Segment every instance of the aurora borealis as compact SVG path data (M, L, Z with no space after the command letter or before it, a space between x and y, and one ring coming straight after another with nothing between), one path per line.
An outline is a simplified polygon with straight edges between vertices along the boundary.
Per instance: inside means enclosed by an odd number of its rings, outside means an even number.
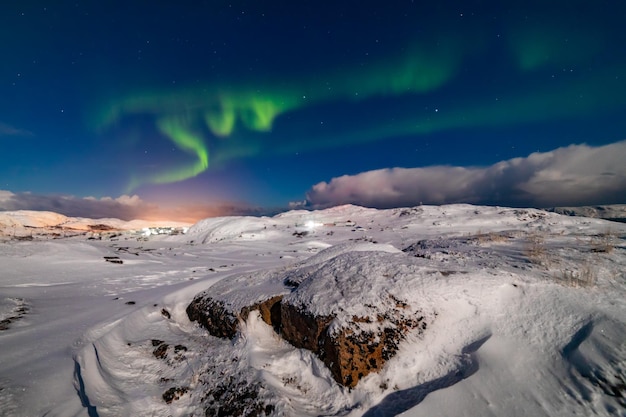
M398 1L382 5L372 2L197 2L161 3L83 2L47 4L35 0L0 6L2 64L0 83L0 190L23 193L102 197L135 194L149 202L220 204L231 201L258 207L287 207L289 202L302 200L313 185L342 176L389 168L480 167L582 143L598 147L626 140L626 34L623 28L626 5L619 0L594 2ZM491 197L477 202L520 204L551 200ZM626 202L613 192L612 201L596 196L590 204ZM608 172L599 160L594 172ZM573 195L571 201L587 201Z

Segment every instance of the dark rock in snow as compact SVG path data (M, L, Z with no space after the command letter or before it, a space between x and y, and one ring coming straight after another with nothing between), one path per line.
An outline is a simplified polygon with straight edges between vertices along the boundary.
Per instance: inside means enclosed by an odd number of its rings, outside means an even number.
M104 258L106 262L117 264L123 264L123 260L116 256L105 256Z
M156 348L153 352L153 355L158 359L166 359L167 357L167 352L169 345L165 343L161 342ZM154 342L153 340L153 344L154 346Z
M345 326L333 331L330 326L334 318L327 316L316 316L305 309L296 307L287 303L282 303L282 334L283 338L298 348L304 348L312 351L328 366L334 378L338 383L348 387L355 387L359 380L370 373L379 371L387 360L394 356L398 349L398 345L404 338L408 331L419 328L423 331L426 327L423 316L410 313L406 315L394 311L379 315L373 320L368 317L354 317ZM362 330L359 323L367 323L372 330ZM398 304L398 309L405 309L408 305Z
M285 340L297 347L307 349L319 355L322 350L325 338L328 328L334 317L330 316L317 316L295 306L288 304L283 304L281 307L281 319L282 323L281 334Z
M189 391L189 387L173 387L169 389L162 395L163 400L168 404L171 404L173 401L178 400L186 393Z
M279 330L281 321L280 306L282 295L275 296L261 302L244 307L237 311L220 300L217 300L205 294L199 294L189 305L186 310L188 316L191 321L196 321L201 325L208 330L211 335L223 338L233 338L239 330L239 321L247 318L250 312L255 311L259 311L262 319L268 324Z
M214 386L203 400L205 407L205 416L210 417L235 416L252 417L273 416L276 407L261 397L260 392L262 388L259 384L248 384L243 381L237 381L231 376L224 379Z
M239 330L239 323L247 319L250 312L257 310L264 321L273 327L287 341L296 347L310 350L325 363L338 383L353 388L361 378L382 368L385 362L396 354L399 344L409 332L415 330L420 333L426 329L427 320L420 310L388 292L380 293L372 288L364 287L364 277L371 273L380 274L387 270L381 269L375 252L352 252L341 254L324 262L297 267L295 271L285 271L282 277L282 283L295 276L299 286L291 289L289 294L269 296L265 300L244 305L240 300L248 298L238 293L249 291L248 287L231 286L228 290L220 290L198 294L187 308L187 313L191 321L197 321L214 336L225 338L233 338ZM363 270L353 269L350 265L363 265ZM357 314L349 313L348 310L365 312ZM384 273L378 279L389 280ZM400 259L407 259L405 254L399 254Z
M203 294L199 296L195 297L186 310L188 317L191 321L196 321L201 325L208 330L211 335L223 338L233 338L238 330L238 321L237 314L232 311L227 309L223 301L216 300Z

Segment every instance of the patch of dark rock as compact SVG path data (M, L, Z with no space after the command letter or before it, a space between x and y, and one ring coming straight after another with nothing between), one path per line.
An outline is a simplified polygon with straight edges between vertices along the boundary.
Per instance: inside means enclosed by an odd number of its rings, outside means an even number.
M310 350L324 362L337 382L351 389L364 377L370 373L379 371L398 351L400 342L405 339L407 333L414 331L420 334L427 329L427 321L425 315L418 310L414 310L406 301L391 293L382 298L379 305L364 305L372 313L352 317L351 321L339 329L330 327L335 315L316 315L302 306L297 306L284 301L282 295L276 296L262 302L235 311L221 300L217 300L204 293L197 295L187 309L189 320L196 321L214 336L231 339L238 333L240 321L246 319L251 311L257 310L264 321L273 327L282 338L296 347Z
M453 244L450 239L424 239L410 245L402 250L403 252L408 253L418 253L422 251L429 250L438 249L438 250L451 248Z
M412 208L408 208L400 210L398 214L398 217L412 216L416 216L423 213L423 208L414 207Z
M134 301L128 301L124 304L129 305L134 305L137 303Z
M111 231L115 230L114 228L108 225L102 224L96 224L94 225L88 225L88 227L90 230L91 231L98 231L102 232L107 231Z
M286 286L295 289L301 284L301 277L298 277L294 278L289 276L285 278L283 282Z
M281 314L281 303L283 296L281 295L272 297L262 302L258 303L246 308L242 309L240 317L247 318L250 312L253 311L258 310L263 321L267 324L273 327L276 332L280 331L282 319Z
M123 264L123 260L116 256L105 256L104 258L106 262L109 262L115 264Z
M30 310L26 304L23 298L7 298L14 303L15 303L15 307L11 311L8 316L1 320L0 321L0 331L10 330L11 324L24 317Z
M281 310L281 323L282 321L281 333L282 337L298 348L305 348L315 353L319 353L323 343L321 336L326 333L330 324L334 318L333 316L316 316L307 312L303 311L297 307L290 304L283 304Z
M161 311L162 316L168 319L172 318L171 317L171 313L170 315L169 311L164 308Z
M261 399L259 393L261 387L257 384L248 384L244 381L236 382L233 377L228 377L212 389L203 400L205 407L205 416L210 417L222 417L231 416L254 417L271 416L275 410L275 406L267 403Z
M376 372L382 368L384 363L397 353L399 343L404 339L407 332L416 328L420 332L425 329L425 319L423 315L402 311L408 309L408 305L395 297L392 297L396 310L377 315L378 328L373 331L361 331L359 324L373 321L368 317L358 317L347 327L331 332L329 326L333 319L332 316L316 316L300 308L284 303L282 305L282 324L281 333L284 339L299 348L304 348L312 351L326 364L337 382L350 388L354 387L360 379L372 372Z
M232 339L237 333L239 329L239 320L248 317L249 313L255 310L259 312L264 322L272 326L278 331L281 325L280 303L283 296L276 296L262 302L251 305L243 308L239 311L234 311L226 305L223 301L214 299L204 294L195 297L186 310L188 317L191 321L196 321L201 325L208 330L211 335L218 337Z
M186 346L182 345L179 344L174 347L174 352L177 353L184 351L188 351L188 348Z
M191 321L196 321L202 326L209 331L211 335L218 337L231 339L235 336L238 330L238 319L235 313L227 309L223 301L216 300L203 294L196 296L186 309L188 317Z
M161 342L156 348L153 352L153 355L158 359L166 359L167 357L167 352L169 345L165 343ZM154 346L154 342L153 340L153 344Z
M168 404L170 404L174 401L179 400L182 396L183 395L189 391L189 387L173 387L169 389L162 395L163 400Z

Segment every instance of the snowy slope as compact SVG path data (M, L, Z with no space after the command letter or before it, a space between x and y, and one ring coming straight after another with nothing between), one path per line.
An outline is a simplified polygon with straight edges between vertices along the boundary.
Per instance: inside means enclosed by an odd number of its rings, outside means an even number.
M626 205L621 204L617 205L586 206L578 207L560 207L550 208L549 211L555 212L561 214L573 216L579 216L605 219L615 221L626 222Z
M48 237L55 234L59 235L78 234L82 232L96 231L140 230L147 227L189 227L188 223L165 221L155 221L139 220L125 221L113 218L93 219L74 217L69 217L53 212L22 210L17 211L0 211L0 239L11 237Z
M126 234L117 241L88 241L82 236L52 241L8 241L0 245L0 321L8 320L0 334L0 416L132 416L241 415L460 416L515 416L626 415L626 225L581 217L569 217L537 210L451 205L382 210L345 206L315 212L293 211L270 218L234 217L202 220L182 236L152 236L147 242ZM300 284L296 293L283 292L292 303L306 305L321 315L332 315L338 328L356 316L363 317L385 308L390 299L401 301L425 316L429 326L423 331L409 333L380 372L367 375L351 390L337 384L326 367L312 352L289 345L253 311L233 340L215 338L187 318L186 307L198 293L217 294L236 308L283 290L284 279ZM106 263L104 256L117 256L123 264Z

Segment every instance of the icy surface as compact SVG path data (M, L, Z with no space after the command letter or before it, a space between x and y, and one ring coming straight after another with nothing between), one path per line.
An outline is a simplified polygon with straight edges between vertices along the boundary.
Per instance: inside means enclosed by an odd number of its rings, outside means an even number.
M42 233L27 241L6 238L0 248L0 416L173 416L204 415L214 401L274 415L295 416L341 415L360 416L515 416L626 415L626 224L526 209L451 205L382 210L345 206L315 212L293 211L270 218L233 217L202 220L185 235L140 237L130 231L93 241L84 235L55 239ZM281 290L293 304L305 304L320 315L334 314L339 325L355 316L363 317L388 302L401 302L429 316L429 326L422 334L410 333L380 372L367 375L352 391L337 385L325 365L313 353L290 346L253 312L232 341L215 338L187 318L185 309L195 295L204 291L221 296L236 308ZM54 214L28 212L5 228L25 231L67 220ZM297 292L284 291L284 280L301 287ZM121 263L107 262L104 257L117 258Z

